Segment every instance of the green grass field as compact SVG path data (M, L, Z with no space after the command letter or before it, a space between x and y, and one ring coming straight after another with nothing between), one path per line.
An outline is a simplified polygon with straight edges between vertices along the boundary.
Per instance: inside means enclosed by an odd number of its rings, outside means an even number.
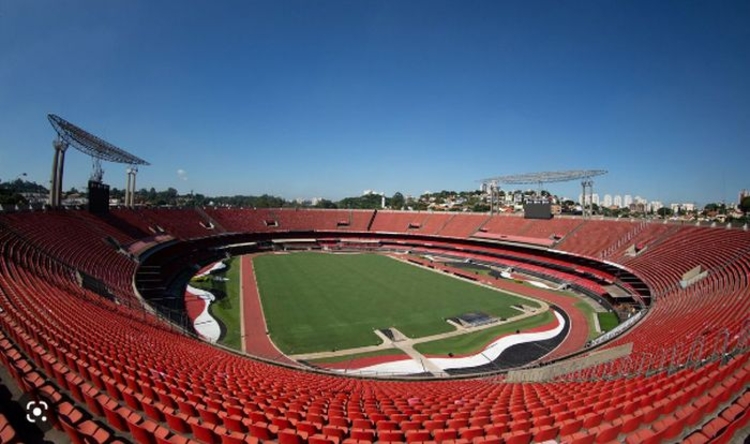
M449 338L417 344L413 347L419 352L423 354L436 355L447 355L448 353L461 354L478 353L484 346L495 338L504 334L535 327L550 322L554 319L553 313L549 310L544 312L518 321L489 328L475 332Z
M455 329L443 319L476 310L500 317L510 317L520 313L510 306L515 304L536 305L530 301L499 292L376 254L339 255L318 253L296 253L283 255L265 255L254 258L254 265L264 311L272 340L282 351L292 354L344 349L377 344L381 340L373 333L374 329L395 327L408 336L415 338L450 331Z
M405 358L408 357L404 352L396 348L391 348L387 349L379 350L373 352L357 353L349 355L324 358L309 360L308 362L315 364L330 364L350 361L356 359L383 356L397 356Z
M237 350L241 350L241 334L239 294L239 289L240 281L239 277L240 267L240 258L233 258L226 262L227 268L218 273L213 274L215 276L228 278L228 281L221 282L208 280L201 282L190 282L193 286L214 292L215 295L222 291L226 296L222 299L213 303L209 307L209 313L221 323L224 327L223 334L218 342L223 345L233 348Z
M619 324L619 319L615 313L605 312L607 313L597 313L601 330L602 332L606 332L611 330Z
M583 313L585 314L589 329L588 339L592 339L598 336L599 334L596 330L594 319L597 314L593 307L585 301L580 301L580 300L573 305L577 308Z

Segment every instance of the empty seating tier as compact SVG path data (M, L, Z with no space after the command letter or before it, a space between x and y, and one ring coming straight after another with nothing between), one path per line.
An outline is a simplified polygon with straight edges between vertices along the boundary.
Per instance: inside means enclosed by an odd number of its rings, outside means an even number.
M629 236L651 246L636 257L612 253L612 258L638 274L659 293L642 322L605 347L631 342L643 360L623 359L554 382L510 384L500 378L402 381L353 378L277 366L225 351L186 335L143 309L131 285L137 264L106 241L107 237L125 243L157 226L180 240L216 235L206 218L196 210L164 210L120 210L111 214L122 222L65 211L0 214L0 357L6 371L23 391L42 394L54 404L54 424L75 442L230 443L269 441L302 443L409 442L619 442L723 442L747 423L750 364L746 341L750 303L750 232L692 227L650 230L625 222L572 220L551 227L540 222L509 222L477 214L420 214L417 219L388 212L347 211L205 209L205 213L229 232L271 233L277 231L324 232L382 230L403 241L430 234L431 238L419 241L427 248L467 239L483 227L522 236L562 235L558 249L593 257ZM82 271L105 283L115 297L109 298L80 286L76 272ZM681 275L698 264L710 272L706 278L684 289L679 285ZM563 265L532 251L513 250L516 258ZM0 434L5 442L15 439L15 428L0 419ZM669 371L656 371L661 362L681 363ZM487 243L487 253L497 247Z

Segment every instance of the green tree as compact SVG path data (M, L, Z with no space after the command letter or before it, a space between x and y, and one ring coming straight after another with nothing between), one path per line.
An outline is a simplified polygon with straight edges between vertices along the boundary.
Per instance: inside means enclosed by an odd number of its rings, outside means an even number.
M11 205L26 204L27 202L25 198L21 194L5 189L0 189L0 204L5 205Z
M739 208L743 213L746 218L750 212L750 196L744 196L739 205Z
M119 189L113 186L110 190L110 198L115 199L123 199L124 197L124 190Z
M657 210L657 213L660 217L665 218L671 216L672 216L673 212L671 208L667 207L662 207Z
M338 206L333 202L329 200L325 199L320 199L315 205L316 208L334 209Z
M207 200L206 196L202 194L198 193L193 195L193 202L195 206L204 206Z
M30 193L45 194L49 191L44 187L34 182L21 179L21 177L26 177L26 173L24 173L13 181L4 182L0 179L0 204L10 205L23 204L27 204L28 202L22 193Z
M715 212L719 210L720 208L720 204L714 203L709 203L705 205L704 210L704 214L711 212Z
M425 202L420 200L420 201L415 202L413 206L414 210L420 211L424 211L428 209L428 204Z
M394 209L403 209L405 201L403 194L400 192L396 192L391 199L390 204L391 208Z
M482 203L477 203L472 207L472 211L475 212L488 212L490 211L490 207L488 204Z
M365 209L377 209L381 208L381 195L377 194L368 194L363 196L353 197L348 197L341 200L338 204L338 208Z

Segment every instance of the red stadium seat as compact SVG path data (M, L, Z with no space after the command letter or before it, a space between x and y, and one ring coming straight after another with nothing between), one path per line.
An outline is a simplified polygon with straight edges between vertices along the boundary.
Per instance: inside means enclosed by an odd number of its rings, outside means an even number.
M48 395L59 412L59 425L73 442L117 442L123 435L140 443L227 443L269 441L322 444L383 441L482 443L542 441L555 438L565 442L670 442L684 437L688 443L704 440L728 441L746 420L747 402L741 392L750 380L747 352L739 352L748 317L747 279L750 274L750 234L743 230L645 222L556 218L551 221L533 221L513 216L384 211L261 209L148 209L115 211L103 218L74 210L0 212L0 361L20 390ZM602 346L603 351L630 342L631 356L571 373L554 382L506 384L504 378L396 381L344 377L277 366L238 356L186 335L145 309L132 285L140 264L111 244L113 238L126 248L163 230L173 237L147 256L157 261L166 280L208 260L204 254L221 250L227 241L266 240L281 232L311 233L332 250L348 235L376 239L379 247L418 252L412 256L441 272L455 273L454 264L431 263L421 255L448 255L523 271L597 295L604 295L603 287L617 281L650 308L648 314L621 336ZM565 341L538 362L544 363L578 351L588 338L587 327L575 332L572 327ZM502 279L480 281L508 291L523 291L557 305L567 303L548 291ZM527 242L556 238L549 252L480 240L489 236ZM106 286L107 298L77 282L84 274ZM708 274L683 288L682 277L700 265ZM620 277L629 269L646 284L637 291ZM237 235L213 236L223 230L207 228L209 218ZM0 436L18 439L16 429L0 426ZM635 243L641 247L636 255L627 252ZM657 367L662 363L673 365L669 372ZM659 296L650 302L646 289Z

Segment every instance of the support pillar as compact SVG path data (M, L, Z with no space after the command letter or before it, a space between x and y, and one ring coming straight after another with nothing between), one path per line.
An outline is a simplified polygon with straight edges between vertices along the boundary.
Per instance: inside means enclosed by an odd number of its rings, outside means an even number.
M57 194L56 190L57 186L57 174L59 159L59 151L56 146L56 141L53 145L54 149L53 161L50 179L49 204L50 207L57 207Z
M490 193L490 215L494 215L496 211L496 187L494 182L489 183Z
M59 206L61 205L63 189L63 184L64 162L66 149L62 149L60 152L58 167L57 178L58 182L57 187L57 205ZM64 147L67 148L67 145Z
M127 169L126 170L126 176L127 174L125 193L124 201L124 205L125 207L129 207L130 197L131 179L131 175L130 168L129 168Z
M130 196L131 201L130 202L130 206L131 208L135 206L135 202L136 182L136 175L138 170L135 167L131 169L132 178Z
M584 219L591 216L593 212L593 182L590 178L586 178L581 182L582 188L582 215ZM588 209L587 206L587 199L588 201Z
M68 144L58 137L53 143L54 154L51 175L50 186L49 203L50 207L55 208L59 207L61 203L62 186L63 180L64 162L65 152L68 148Z
M586 208L587 186L587 184L586 179L581 182L582 188L581 206L582 208L582 216L585 220L587 211Z

